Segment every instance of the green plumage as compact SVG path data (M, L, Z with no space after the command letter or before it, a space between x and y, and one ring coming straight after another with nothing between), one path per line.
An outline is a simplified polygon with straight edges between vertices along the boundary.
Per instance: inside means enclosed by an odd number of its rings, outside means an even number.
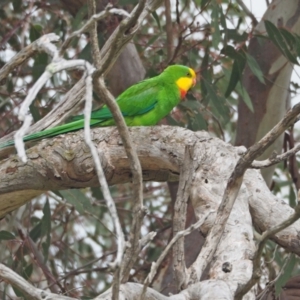
M189 77L194 78L190 68L179 65L173 65L165 69L160 75L140 82L130 87L115 99L124 117L125 121L128 126L149 126L154 125L168 114L179 102L181 98L181 92L175 81L183 77ZM74 117L72 122L36 133L25 136L23 141L27 141L55 136L84 128L84 115ZM112 115L108 107L104 106L100 109L92 112L90 122L91 126L97 126L101 127L115 125ZM14 144L13 140L0 145L0 149Z

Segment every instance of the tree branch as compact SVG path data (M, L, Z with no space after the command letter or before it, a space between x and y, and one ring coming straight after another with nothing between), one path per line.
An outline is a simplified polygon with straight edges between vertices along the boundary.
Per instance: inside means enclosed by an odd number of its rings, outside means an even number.
M251 165L252 168L258 169L265 168L278 163L289 158L290 156L294 155L298 152L300 151L300 143L298 143L291 149L280 155L277 155L276 152L268 159L261 161L253 161L253 163Z
M49 300L53 299L60 300L75 300L75 298L72 298L56 294L51 293L34 287L30 284L23 278L16 273L14 272L4 265L0 263L0 278L1 278L15 287L21 291L24 295L28 297L28 299L35 300Z

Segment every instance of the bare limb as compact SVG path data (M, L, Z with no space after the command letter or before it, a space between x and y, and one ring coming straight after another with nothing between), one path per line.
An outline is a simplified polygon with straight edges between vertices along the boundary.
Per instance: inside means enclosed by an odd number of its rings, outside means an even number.
M139 251L139 236L143 218L146 213L146 209L143 207L142 182L142 172L139 160L132 142L125 122L118 106L115 102L112 96L107 90L102 79L101 78L96 81L95 85L100 97L102 98L112 113L122 140L125 150L130 162L130 168L132 173L133 193L134 205L133 210L134 216L129 239L129 243L130 247L127 248L124 255L123 265L121 277L122 282L127 281L132 267L138 257ZM101 54L103 58L102 61L102 65L94 74L94 78L97 78L103 74L106 74L111 66L118 56L120 52L127 42L132 38L139 28L144 18L157 7L161 0L157 0L151 1L141 0L133 10L128 18L124 19L111 36L102 49Z
M146 212L145 208L143 206L143 196L142 192L143 188L142 181L142 172L140 163L123 117L118 106L110 93L106 89L102 78L96 79L100 76L108 71L110 67L117 57L124 45L131 39L138 29L144 17L149 13L150 9L148 10L144 9L146 4L146 0L141 0L132 12L128 18L124 19L114 32L102 49L101 54L103 58L97 65L98 70L94 74L95 82L95 86L101 99L106 103L112 113L123 143L125 150L130 162L130 166L132 174L133 192L134 205L133 209L134 215L130 233L129 242L130 247L127 248L124 255L121 278L123 282L127 281L130 274L130 271L138 256L140 250L139 243L140 230L142 225L142 221Z
M102 67L95 72L94 76L97 77L107 71L109 66L115 61L113 57L117 57L117 53L123 48L128 41L132 39L132 38L139 28L139 25L136 23L141 14L144 9L145 4L147 0L140 0L137 5L133 10L130 15L130 16L123 20L119 26L115 30L111 36L113 38L111 42L116 47L109 47L107 55L103 56ZM122 37L126 36L126 39L123 41ZM104 49L106 45L102 48Z
M115 205L110 193L107 182L105 178L103 169L98 155L97 150L92 141L90 131L90 119L92 107L92 80L91 76L87 76L86 81L86 92L87 90L86 98L86 102L84 116L85 116L84 121L84 132L85 140L91 151L96 168L97 173L106 203L112 217L114 225L116 230L117 238L118 250L116 259L114 263L113 262L113 267L121 265L122 258L125 246L125 242L123 233Z
M295 155L299 150L300 152L300 143L298 143L291 149L280 155L276 155L276 153L273 155L268 159L261 161L253 161L253 163L251 165L252 168L258 169L265 168L278 163L289 158L290 156Z
M76 110L80 104L84 101L85 93L85 82L84 78L81 78L65 95L58 105L54 108L42 119L35 123L29 128L28 133L32 133L44 130L45 129L59 125L71 115L73 115ZM8 134L0 139L0 143L11 140L14 136L14 132Z
M72 269L71 271L56 279L56 282L53 283L48 286L49 290L51 287L51 286L57 282L63 281L64 280L71 276L78 275L78 274L90 272L90 269L85 269L88 267L89 267L94 264L100 260L102 260L105 256L115 254L115 251L110 251L112 252L107 252L100 257L98 257L79 267L75 269ZM105 267L103 268L97 268L97 271L101 271L103 272L109 268ZM94 268L93 271L96 271Z

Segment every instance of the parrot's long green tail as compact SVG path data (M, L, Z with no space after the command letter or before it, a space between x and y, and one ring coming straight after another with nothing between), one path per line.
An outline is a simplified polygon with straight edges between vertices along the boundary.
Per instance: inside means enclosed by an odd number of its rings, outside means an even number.
M68 123L52 128L25 136L23 139L25 142L35 140L52 137L65 133L66 133L78 130L84 128L84 119L81 119L76 121ZM14 140L12 140L1 144L0 145L0 149L14 145ZM90 123L92 127L98 123L102 123L98 120L92 119Z

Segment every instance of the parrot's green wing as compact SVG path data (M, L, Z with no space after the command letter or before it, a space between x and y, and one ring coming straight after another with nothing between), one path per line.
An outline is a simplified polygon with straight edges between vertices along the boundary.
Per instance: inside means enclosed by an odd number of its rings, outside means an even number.
M154 80L148 79L137 84L129 88L119 96L116 100L120 108L121 112L124 117L129 117L141 115L146 113L152 110L155 106L158 101L158 97L160 88L160 83ZM113 118L108 106L104 106L100 109L92 112L91 116L91 120L98 120L101 127L101 121L105 121ZM80 116L76 116L71 120L79 120L85 117L81 115Z

